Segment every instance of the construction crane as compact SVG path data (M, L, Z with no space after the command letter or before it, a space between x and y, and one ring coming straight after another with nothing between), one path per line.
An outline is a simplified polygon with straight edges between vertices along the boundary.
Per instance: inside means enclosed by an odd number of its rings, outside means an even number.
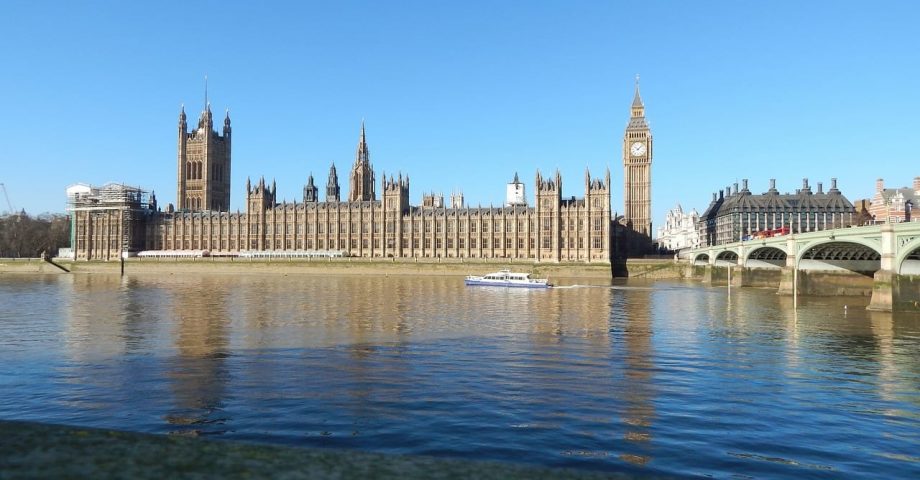
M8 213L12 215L12 214L16 213L9 199L8 193L6 188L4 184L0 182L0 189L2 189L8 208Z

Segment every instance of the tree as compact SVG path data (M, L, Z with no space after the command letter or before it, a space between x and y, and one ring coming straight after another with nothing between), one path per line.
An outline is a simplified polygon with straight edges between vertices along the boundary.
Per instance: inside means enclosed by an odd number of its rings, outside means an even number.
M19 213L0 217L0 257L14 258L25 257L39 257L44 251L50 256L56 255L59 248L66 247L70 244L70 221L68 216L57 214L43 214L33 218L23 211Z

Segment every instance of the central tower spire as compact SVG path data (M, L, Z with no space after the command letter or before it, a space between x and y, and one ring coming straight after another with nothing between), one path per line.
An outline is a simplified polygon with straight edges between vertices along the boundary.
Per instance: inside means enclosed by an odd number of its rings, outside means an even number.
M637 74L635 78L635 90L634 97L631 108L632 112L632 117L644 117L644 105L641 98L640 94L639 81L639 75Z
M357 146L354 164L350 176L350 182L349 201L371 201L375 200L375 177L369 157L369 150L366 142L365 123L362 119L359 141Z

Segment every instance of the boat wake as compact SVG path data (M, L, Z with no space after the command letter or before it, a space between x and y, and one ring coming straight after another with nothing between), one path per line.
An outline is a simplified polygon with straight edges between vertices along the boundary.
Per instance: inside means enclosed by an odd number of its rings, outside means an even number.
M555 285L551 288L556 289L564 289L585 288L607 288L607 289L611 288L610 286L600 285L579 285L563 285L559 286Z
M575 284L577 285L553 285L552 288L555 289L564 289L587 288L595 288L615 290L654 290L650 287L636 287L613 285L615 286L607 285L581 285Z

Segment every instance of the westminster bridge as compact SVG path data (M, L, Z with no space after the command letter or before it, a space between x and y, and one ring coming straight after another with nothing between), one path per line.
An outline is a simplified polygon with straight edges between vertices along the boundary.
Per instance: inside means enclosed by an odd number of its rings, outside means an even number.
M691 264L695 274L712 283L729 283L733 286L778 287L778 293L789 295L865 295L871 293L869 309L884 311L920 311L920 221L906 223L862 226L795 234L743 241L682 251L679 258Z

